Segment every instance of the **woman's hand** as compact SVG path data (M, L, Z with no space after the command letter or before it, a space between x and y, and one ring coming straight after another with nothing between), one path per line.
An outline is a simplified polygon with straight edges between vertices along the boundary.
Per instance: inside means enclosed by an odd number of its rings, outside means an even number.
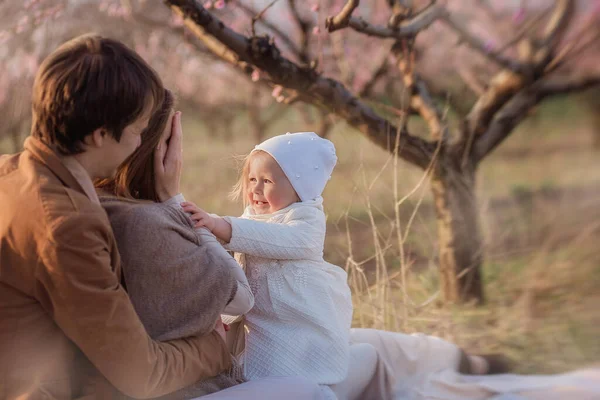
M177 111L171 118L170 122L165 129L163 135L155 152L154 162L155 180L155 189L160 201L163 202L180 193L180 182L183 159L182 150L182 139L181 112Z
M205 227L207 229L212 232L215 227L215 218L209 214L205 211L199 208L198 206L191 202L180 203L184 211L191 214L191 218L195 223L195 228Z

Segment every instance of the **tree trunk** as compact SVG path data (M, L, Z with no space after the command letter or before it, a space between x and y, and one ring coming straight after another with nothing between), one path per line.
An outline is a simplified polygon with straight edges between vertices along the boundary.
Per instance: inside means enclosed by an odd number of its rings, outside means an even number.
M462 170L456 161L447 159L440 162L434 170L432 178L432 188L437 218L439 246L440 284L445 301L451 303L457 303L469 301L480 303L484 302L484 296L480 269L483 261L483 240L480 226L479 211L474 190L475 186L475 166L468 166Z

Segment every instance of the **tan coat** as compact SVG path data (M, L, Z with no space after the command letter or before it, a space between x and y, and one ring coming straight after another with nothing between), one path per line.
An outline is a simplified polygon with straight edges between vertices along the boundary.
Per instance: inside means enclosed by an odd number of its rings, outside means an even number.
M62 158L41 142L31 137L26 140L24 152L14 155L0 157L0 399L42 399L111 398L115 394L114 387L129 396L143 398L163 395L224 371L230 366L231 360L224 343L215 331L206 336L175 340L165 343L154 342L147 334L121 284L121 265L115 241L105 210L84 189L90 183L77 180Z

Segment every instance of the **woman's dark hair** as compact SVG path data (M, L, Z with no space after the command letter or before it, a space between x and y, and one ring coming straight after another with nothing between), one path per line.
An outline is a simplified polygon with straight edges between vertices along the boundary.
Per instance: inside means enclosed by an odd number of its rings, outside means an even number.
M103 128L119 142L124 128L136 120L145 112L153 111L163 103L163 84L154 70L137 54L119 41L95 35L84 35L65 43L46 58L38 70L34 83L32 101L32 135L52 146L63 155L82 153L84 138L99 128Z
M114 177L95 182L95 186L117 196L133 199L146 200L158 202L159 198L156 192L155 185L154 160L154 153L169 122L170 124L174 103L174 97L169 90L164 89L163 100L161 107L157 110L151 118L148 126L142 134L141 144L132 155L127 158L118 168Z

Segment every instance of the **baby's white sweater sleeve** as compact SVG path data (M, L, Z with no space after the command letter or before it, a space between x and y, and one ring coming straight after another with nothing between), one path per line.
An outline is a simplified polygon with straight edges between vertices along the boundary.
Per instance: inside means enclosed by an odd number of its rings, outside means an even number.
M325 234L325 217L322 211L315 209L306 209L301 208L292 210L283 223L272 223L242 218L224 217L232 226L232 234L230 242L224 245L226 249L254 256L272 259L302 259L318 261L322 259Z

